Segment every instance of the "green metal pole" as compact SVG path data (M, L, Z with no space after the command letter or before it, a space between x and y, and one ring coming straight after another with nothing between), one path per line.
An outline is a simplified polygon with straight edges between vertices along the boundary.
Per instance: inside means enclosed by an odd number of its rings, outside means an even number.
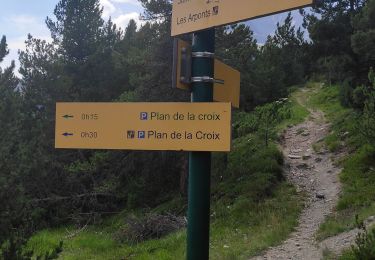
M209 257L209 236L210 214L210 188L211 166L211 152L191 152L189 159L189 177L188 200L188 227L187 250L187 260L207 260ZM207 52L214 53L215 47L215 29L208 29L194 34L192 52ZM213 102L213 83L204 82L192 83L192 102ZM214 58L193 58L192 65L192 77L208 76L213 78L214 74Z

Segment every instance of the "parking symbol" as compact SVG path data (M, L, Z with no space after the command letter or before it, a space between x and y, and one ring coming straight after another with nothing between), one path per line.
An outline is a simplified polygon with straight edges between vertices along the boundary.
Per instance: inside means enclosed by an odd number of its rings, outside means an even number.
M135 131L131 130L127 131L127 138L130 139L134 139L135 135Z
M148 120L148 113L146 112L141 112L140 115L140 120Z
M219 13L219 6L214 6L213 9L213 15L218 15Z
M138 131L138 139L144 139L145 137L145 131Z

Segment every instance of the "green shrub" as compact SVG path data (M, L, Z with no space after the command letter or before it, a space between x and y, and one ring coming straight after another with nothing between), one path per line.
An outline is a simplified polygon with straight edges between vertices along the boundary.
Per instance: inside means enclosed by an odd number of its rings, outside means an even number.
M371 145L375 147L375 75L373 71L371 70L369 74L369 80L372 82L373 86L369 88L364 88L364 95L366 99L364 103L364 108L362 117L358 129L360 133L364 136Z
M254 111L250 113L240 112L234 115L233 133L233 137L236 138L245 136L248 134L257 132L259 136L263 139L266 146L267 146L270 140L275 138L277 125L283 121L292 117L292 104L286 99L282 99L282 100L256 107Z
M348 81L345 81L340 88L340 92L339 96L340 102L344 107L349 107L352 103L353 105L353 89Z
M357 220L358 228L362 230L363 231L357 234L355 246L352 246L352 250L354 255L356 259L361 260L371 260L375 259L375 229L371 230L373 231L368 231L364 223L362 222L358 222L358 215L356 218Z
M375 175L370 171L371 167L375 167L375 149L369 146L364 146L344 162L344 169L341 174L340 177L343 184L343 190L344 192L339 201L337 208L338 210L342 210L350 208L357 208L369 205L375 200L375 191L374 187L375 183Z
M255 114L251 113L240 112L235 114L234 115L234 120L232 121L236 122L233 125L233 138L243 137L244 136L250 133L257 131L258 127L258 121Z
M23 247L26 241L23 239L19 239L12 237L4 243L3 244L0 249L0 257L1 259L12 260L31 260L31 256L33 255L33 251L25 251L24 252Z
M26 240L24 239L19 239L12 237L3 244L0 248L0 259L9 260L31 260L34 253L32 250L26 250L25 247ZM39 260L50 260L57 259L60 253L62 252L63 248L63 243L61 240L58 245L54 248L43 255L39 255L34 259Z
M359 86L355 88L352 94L353 102L353 106L362 110L366 101L366 87L364 86Z

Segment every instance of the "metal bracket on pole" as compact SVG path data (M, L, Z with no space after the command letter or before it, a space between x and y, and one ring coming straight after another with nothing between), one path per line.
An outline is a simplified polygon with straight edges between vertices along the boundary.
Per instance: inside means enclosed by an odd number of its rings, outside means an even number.
M172 84L178 88L185 89L190 87L192 83L208 83L225 84L224 80L220 79L216 79L208 76L192 77L192 58L201 59L215 59L215 53L208 51L198 51L192 52L191 45L186 43L181 40L175 39L174 44L174 53L173 68L174 68L172 80L173 82Z
M207 76L202 76L198 77L192 77L191 80L192 83L198 83L202 82L207 83L213 83L224 84L224 80L219 79L215 79L211 77Z
M191 68L192 64L191 57L191 48L182 48L181 51L181 65L180 70L181 72L180 79L179 79L181 83L185 84L189 84L192 82L190 81L191 75Z
M192 52L191 55L194 58L209 58L214 59L215 57L215 53L207 52Z

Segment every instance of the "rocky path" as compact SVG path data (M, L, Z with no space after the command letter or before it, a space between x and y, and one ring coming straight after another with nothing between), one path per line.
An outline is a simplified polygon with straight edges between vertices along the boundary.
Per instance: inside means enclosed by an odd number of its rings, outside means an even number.
M322 142L323 138L328 134L329 126L324 119L324 114L320 111L310 111L312 115L303 123L287 129L284 136L284 141L282 145L285 158L286 158L286 173L288 180L294 184L299 192L305 192L307 196L305 203L305 207L300 217L298 226L295 232L291 234L289 239L279 246L270 249L263 255L252 259L299 259L313 260L322 258L322 251L326 245L324 241L320 244L315 243L315 234L325 217L333 211L338 200L340 189L340 183L338 177L341 170L333 164L331 158L333 155L323 148L318 151L314 151L313 144Z
M304 192L307 196L304 208L299 219L299 224L295 230L284 243L268 250L261 256L254 257L253 260L261 260L265 259L276 260L292 259L293 260L319 260L323 258L323 252L326 248L331 252L338 254L343 250L349 248L354 242L357 235L360 230L354 229L329 238L321 242L315 241L315 235L325 218L333 212L338 200L341 187L338 175L342 170L333 164L332 159L337 159L341 155L331 153L324 148L324 138L329 132L330 125L325 121L324 114L320 111L310 110L310 115L305 122L287 129L283 136L282 149L286 160L285 172L288 180L296 186L298 192ZM367 227L372 227L375 223L375 216L366 219L365 223ZM301 98L298 103L304 104L305 100ZM315 151L313 148L315 144Z

